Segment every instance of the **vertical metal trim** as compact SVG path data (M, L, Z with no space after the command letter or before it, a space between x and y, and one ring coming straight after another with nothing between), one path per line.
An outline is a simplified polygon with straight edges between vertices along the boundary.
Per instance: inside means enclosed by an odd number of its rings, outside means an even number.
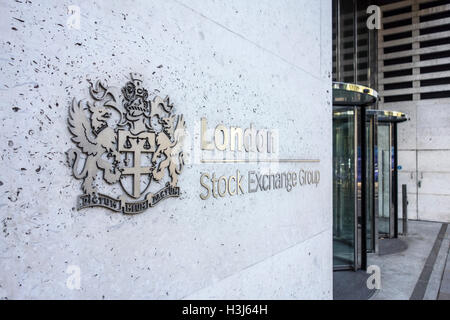
M367 28L366 27L367 31L367 75L367 86L371 88L375 88L373 85L372 78L371 65L372 51L371 53L372 47L372 43L371 30Z
M367 170L367 164L366 135L366 110L363 106L361 109L361 167L361 269L366 271L367 267L367 244L366 240L367 234Z
M336 6L337 10L336 11L336 80L339 82L344 80L342 79L341 78L341 48L341 36L340 34L341 30L340 26L341 22L341 0L336 0L337 5Z
M420 220L419 217L419 150L417 149L418 143L418 133L417 124L416 126L416 130L415 134L416 138L415 141L416 145L415 154L416 158L415 171L415 181L416 189L415 187L416 193L416 220Z
M402 188L402 220L403 224L402 233L405 237L408 233L408 213L407 215L408 207L407 189L407 185L403 183Z
M393 123L393 139L394 153L394 157L393 184L393 195L394 215L394 238L398 238L398 144L397 127L397 123Z
M358 250L359 246L358 239L358 142L359 138L358 131L359 127L358 120L358 108L354 107L354 146L355 154L354 159L355 163L354 176L354 189L355 195L354 200L355 198L354 209L354 270L357 271L358 269Z
M374 35L373 44L373 57L372 64L373 70L372 68L373 78L373 83L371 87L371 88L375 88L378 92L379 90L378 83L379 85L378 76L379 67L378 64L378 32L380 32L376 29L373 30ZM379 101L381 100L377 100L375 107L377 109L379 109Z
M377 196L376 191L375 170L376 166L375 157L376 135L376 115L372 115L369 119L369 128L370 158L368 155L368 160L370 164L368 170L368 175L370 179L368 182L371 192L371 196L368 200L371 204L368 219L370 223L371 228L370 233L371 240L370 241L370 250L368 247L367 253L376 253L376 242L375 240L377 235L376 230L376 215L375 217L376 209L376 202Z
M357 73L358 66L358 55L357 57L358 51L358 30L357 11L357 1L353 0L353 7L354 27L354 83L358 83L358 76L357 78L358 72Z
M379 252L379 237L378 228L379 206L379 185L380 169L378 163L380 160L378 145L378 117L374 115L374 143L373 147L374 151L373 157L374 161L373 180L374 184L374 190L373 223L374 250L375 254ZM377 168L378 172L377 180L376 177L375 168ZM378 153L375 156L375 150Z
M393 132L393 127L391 122L389 125L389 164L388 162L389 168L389 238L393 238L394 234L394 224L393 217L394 219L393 208L393 175L392 160Z

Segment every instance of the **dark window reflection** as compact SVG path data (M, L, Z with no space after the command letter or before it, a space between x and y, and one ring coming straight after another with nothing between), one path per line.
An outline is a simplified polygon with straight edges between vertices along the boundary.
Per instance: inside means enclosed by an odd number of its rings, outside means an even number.
M370 0L333 0L333 80L343 82L355 83L377 89L376 77L377 53L377 31L367 29L367 18L368 20L367 8L374 2Z

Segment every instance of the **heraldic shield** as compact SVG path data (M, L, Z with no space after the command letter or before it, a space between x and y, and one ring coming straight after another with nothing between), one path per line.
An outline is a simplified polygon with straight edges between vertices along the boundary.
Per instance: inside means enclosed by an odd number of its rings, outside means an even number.
M141 213L165 199L179 196L178 178L184 166L183 144L185 133L185 124L183 116L172 114L173 108L167 96L164 100L158 95L149 100L149 93L143 86L143 77L138 74L131 74L130 80L122 88L110 87L100 81L90 85L90 99L74 100L69 110L69 130L72 135L72 141L78 146L67 151L68 161L75 178L83 181L82 186L83 194L78 197L78 209L93 207L102 207L127 214ZM97 183L100 175L107 185L118 185L125 194L113 196L100 193L101 186ZM164 187L153 192L149 190L153 181Z
M135 135L128 131L118 130L118 150L121 154L125 154L125 158L124 162L126 166L123 168L120 182L124 191L130 196L137 199L147 190L151 182L154 168L150 165L152 165L151 161L144 161L150 159L145 154L153 154L156 150L156 134L152 132L145 132Z

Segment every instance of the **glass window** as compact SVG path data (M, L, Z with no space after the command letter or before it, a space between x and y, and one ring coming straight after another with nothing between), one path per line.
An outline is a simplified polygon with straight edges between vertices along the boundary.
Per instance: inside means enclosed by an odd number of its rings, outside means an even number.
M367 9L371 4L371 0L333 0L333 80L340 82L355 83L377 89L376 72L377 74L377 31L367 29L367 22L368 16Z

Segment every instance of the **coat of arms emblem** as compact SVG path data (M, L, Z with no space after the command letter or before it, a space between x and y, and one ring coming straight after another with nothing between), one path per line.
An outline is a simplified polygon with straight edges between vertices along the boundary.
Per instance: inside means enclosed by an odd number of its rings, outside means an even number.
M83 194L78 197L78 209L93 207L102 207L127 214L141 213L165 199L179 196L178 177L184 165L182 146L185 134L185 122L182 115L173 115L173 106L167 96L164 100L158 96L151 97L143 85L143 77L138 74L131 74L130 79L122 88L111 87L100 81L89 85L90 98L79 100L73 99L69 112L69 130L72 135L72 140L78 148L70 149L67 153L69 163L76 179L83 180L82 187ZM118 196L102 194L99 190L99 176L108 185L113 186L117 184L124 193ZM152 193L149 188L152 182L163 183L162 188ZM114 114L116 119L112 120Z

